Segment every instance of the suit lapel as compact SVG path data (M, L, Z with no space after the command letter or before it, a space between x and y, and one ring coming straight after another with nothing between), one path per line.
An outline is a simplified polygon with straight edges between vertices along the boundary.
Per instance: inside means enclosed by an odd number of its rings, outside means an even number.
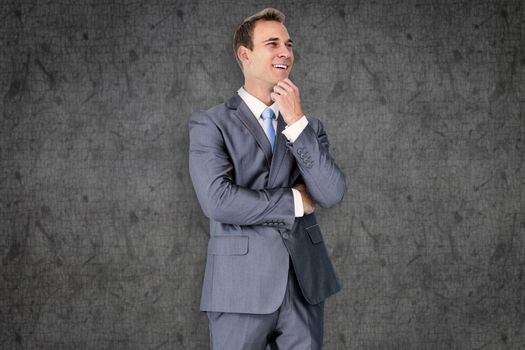
M282 132L286 125L280 113L277 119L277 123L276 142L275 149L269 175L268 187L271 188L274 186L285 155L289 152L288 148L286 146L286 138Z
M243 123L255 139L258 145L264 152L267 163L270 168L268 183L268 188L273 188L278 181L278 176L285 158L293 158L286 146L287 139L282 132L285 129L286 125L280 113L277 121L276 140L275 149L272 155L271 145L264 131L244 101L237 94L227 101L226 106L233 110L233 114Z
M233 114L243 123L253 136L261 149L262 149L265 155L268 165L271 166L272 160L272 154L271 145L266 135L258 122L248 107L241 98L237 95L232 98L228 101L228 107L238 107Z

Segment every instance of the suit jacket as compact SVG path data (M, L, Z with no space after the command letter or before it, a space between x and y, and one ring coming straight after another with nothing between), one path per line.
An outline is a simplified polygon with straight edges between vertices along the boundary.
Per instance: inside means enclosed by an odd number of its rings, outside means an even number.
M305 183L312 198L322 207L330 207L341 201L346 188L344 176L330 155L327 136L319 120L308 117L309 124L293 143L288 142L281 132L286 125L279 115L275 149L272 155L271 146L263 130L244 101L237 95L226 102L208 110L194 113L189 120L189 165L191 177L197 197L204 213L210 220L210 235L200 308L205 311L265 314L275 311L283 301L287 282L290 259L303 294L308 303L317 304L341 289L326 249L320 229L313 214L295 219L293 196L291 189L296 183Z

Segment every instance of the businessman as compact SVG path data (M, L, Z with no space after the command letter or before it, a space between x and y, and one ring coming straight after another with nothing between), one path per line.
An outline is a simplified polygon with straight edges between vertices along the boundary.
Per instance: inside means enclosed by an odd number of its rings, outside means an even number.
M284 24L284 15L277 10L268 8L244 20L234 34L234 51L244 76L244 84L231 99L208 110L194 113L189 120L189 163L191 179L200 204L210 223L210 235L201 301L201 310L206 312L209 320L211 349L263 349L267 347L281 349L321 349L323 342L323 311L325 299L341 289L327 252L319 226L314 215L315 206L331 207L341 201L346 188L344 176L329 153L328 139L321 122L302 111L299 89L289 78L294 62L293 43Z

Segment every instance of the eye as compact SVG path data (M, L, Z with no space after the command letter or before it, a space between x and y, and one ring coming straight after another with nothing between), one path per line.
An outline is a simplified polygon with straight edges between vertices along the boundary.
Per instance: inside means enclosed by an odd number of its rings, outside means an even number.
M286 46L290 48L294 47L293 46L293 44L291 43L287 43L287 45Z

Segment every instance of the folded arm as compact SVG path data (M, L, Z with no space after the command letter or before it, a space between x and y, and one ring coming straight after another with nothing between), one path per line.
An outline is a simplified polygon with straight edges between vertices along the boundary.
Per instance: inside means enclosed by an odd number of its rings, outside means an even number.
M190 174L196 194L204 214L211 219L222 223L242 225L262 225L291 228L295 220L293 195L291 188L282 188L255 190L235 185L233 178L233 166L224 143L222 132L206 112L197 112L191 116L189 124L189 164Z
M317 121L316 123L308 123L296 139L292 142L288 142L287 146L291 151L296 159L296 161L310 196L323 208L328 208L336 204L341 201L346 190L346 184L344 175L336 164L329 152L329 143L328 138L321 122Z
M315 119L307 120L302 111L300 93L299 89L290 79L286 78L275 85L270 97L279 104L281 114L288 127L283 132L289 141L287 145L296 159L302 176L305 182L308 192L315 201L323 207L330 207L342 200L346 187L344 176L329 153L329 142L321 122Z

